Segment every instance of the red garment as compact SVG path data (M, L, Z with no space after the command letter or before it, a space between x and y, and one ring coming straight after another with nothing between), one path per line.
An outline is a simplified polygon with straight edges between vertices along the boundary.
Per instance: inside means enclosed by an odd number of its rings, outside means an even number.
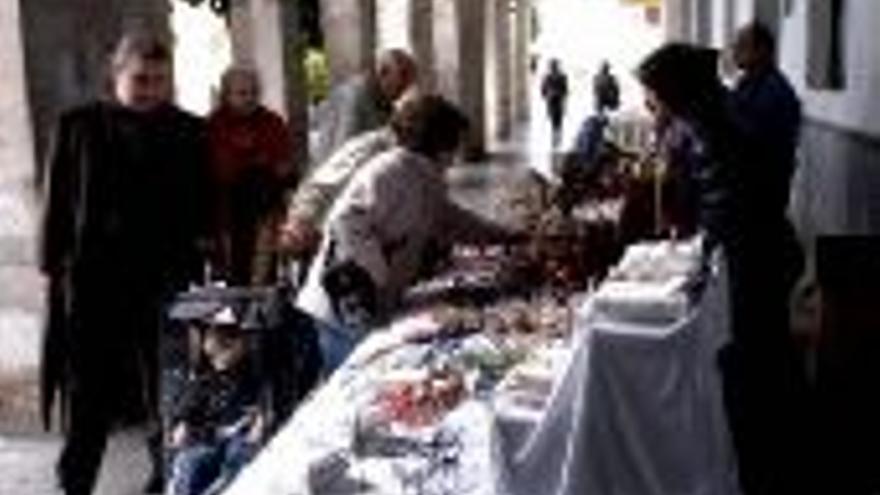
M292 147L290 132L283 118L274 112L261 106L249 115L240 115L228 109L220 109L211 114L208 120L208 128L212 157L212 168L215 180L222 184L228 184L240 178L244 172L253 167L264 168L278 179L286 178L293 172L291 163Z
M291 162L292 152L290 132L284 120L277 114L261 106L246 116L227 109L216 110L208 119L208 130L211 149L211 166L214 184L214 236L217 250L214 262L219 274L231 283L242 285L265 282L270 263L264 259L274 251L277 213L283 203L283 189L289 186L294 170Z

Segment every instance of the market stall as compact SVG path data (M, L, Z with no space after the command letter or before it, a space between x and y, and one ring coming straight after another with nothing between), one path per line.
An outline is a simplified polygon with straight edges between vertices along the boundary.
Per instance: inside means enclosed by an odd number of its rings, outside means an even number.
M627 493L738 494L713 356L727 336L723 264L702 254L698 238L687 241L632 244L595 287L583 282L591 271L544 262L541 266L551 283L524 286L522 256L503 249L459 251L454 266L411 292L405 312L386 329L374 332L298 411L227 491L231 495L326 494L590 494ZM566 230L550 230L550 240Z

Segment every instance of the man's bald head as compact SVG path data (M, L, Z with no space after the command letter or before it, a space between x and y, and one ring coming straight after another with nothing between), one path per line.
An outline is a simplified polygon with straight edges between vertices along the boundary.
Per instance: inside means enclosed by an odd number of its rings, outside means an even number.
M754 21L738 30L733 45L733 60L737 67L746 72L757 71L775 64L776 41L773 33L764 25Z
M401 49L388 49L379 55L376 65L376 79L383 95L391 102L395 101L411 86L415 83L418 75L418 70L416 61L409 53Z

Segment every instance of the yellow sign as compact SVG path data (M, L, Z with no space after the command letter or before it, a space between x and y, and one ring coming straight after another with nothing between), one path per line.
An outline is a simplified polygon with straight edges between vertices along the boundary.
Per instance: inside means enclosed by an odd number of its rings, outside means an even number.
M634 6L654 7L658 8L662 6L663 0L620 0L622 4Z

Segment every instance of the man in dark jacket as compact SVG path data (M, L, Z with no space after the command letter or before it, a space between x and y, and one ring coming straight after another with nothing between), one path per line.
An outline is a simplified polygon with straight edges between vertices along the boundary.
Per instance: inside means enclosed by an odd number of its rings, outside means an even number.
M803 267L803 259L795 239L794 230L785 215L787 211L791 183L797 164L796 152L799 138L802 115L801 104L795 91L776 63L774 36L768 28L758 23L752 23L740 29L737 34L733 48L733 60L741 72L731 96L732 113L757 162L763 165L761 172L763 188L759 196L768 200L763 204L756 204L760 215L774 215L766 220L776 228L787 248L786 265L786 290L790 291Z
M559 145L565 114L565 109L568 92L568 78L561 68L560 60L556 59L552 59L550 63L550 69L542 81L541 89L541 93L546 103L548 115L552 129L552 141L554 146Z
M82 495L92 493L110 430L117 424L154 419L157 403L159 325L164 300L200 273L199 241L204 231L205 148L203 122L171 105L171 58L167 46L152 36L126 36L112 58L112 101L95 102L70 110L61 116L48 157L40 266L50 283L50 312L43 359L44 418L48 418L57 392L66 398L64 412L66 439L57 467L59 482L66 495Z
M602 61L599 72L594 76L593 85L594 102L596 114L603 115L607 112L617 110L620 104L620 89L616 77L612 74L610 64L606 61Z

